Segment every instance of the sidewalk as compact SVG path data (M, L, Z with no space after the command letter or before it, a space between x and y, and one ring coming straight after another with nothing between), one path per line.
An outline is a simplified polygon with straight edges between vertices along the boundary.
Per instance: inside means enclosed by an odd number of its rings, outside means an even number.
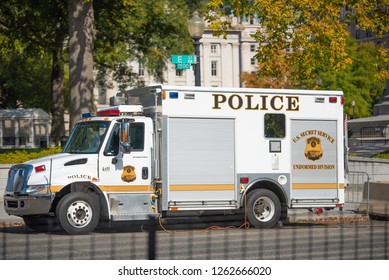
M365 143L362 145L358 142L354 142L353 144L350 140L349 154L358 156L359 157L365 157L369 158L379 153L389 150L389 142L386 144L382 142L373 142Z
M324 210L322 214L318 215L305 209L297 209L289 210L288 212L289 222L310 221L314 221L327 220L325 219L332 220L351 220L356 219L354 220L360 219L364 217L368 218L368 216L361 214L356 211L359 205L349 203L345 203L344 208L337 208L330 210Z
M11 216L6 213L4 209L4 204L3 197L1 194L0 209L0 224L7 224L22 223L23 221L23 219L19 217L15 216Z

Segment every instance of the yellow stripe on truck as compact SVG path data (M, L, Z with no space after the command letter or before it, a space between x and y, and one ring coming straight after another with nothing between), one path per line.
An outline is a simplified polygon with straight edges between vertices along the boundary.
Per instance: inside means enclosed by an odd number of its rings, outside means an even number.
M292 188L295 189L337 189L339 186L339 189L344 189L344 184L329 183L327 184L321 183L323 184L309 183L306 183L302 184L292 184Z
M234 190L235 188L236 187L232 184L218 184L204 185L200 184L202 185L169 185L170 191L213 191L230 190Z
M134 185L122 186L118 185L120 186L99 186L102 191L111 192L125 192L142 191L148 191L152 188L147 185Z

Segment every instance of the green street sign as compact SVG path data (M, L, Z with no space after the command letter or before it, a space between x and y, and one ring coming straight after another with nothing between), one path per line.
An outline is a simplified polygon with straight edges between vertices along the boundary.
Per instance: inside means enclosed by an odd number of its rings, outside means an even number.
M179 63L177 64L176 65L176 70L186 70L190 69L191 64L189 63Z
M172 55L172 63L175 64L195 64L196 62L195 56L193 55Z

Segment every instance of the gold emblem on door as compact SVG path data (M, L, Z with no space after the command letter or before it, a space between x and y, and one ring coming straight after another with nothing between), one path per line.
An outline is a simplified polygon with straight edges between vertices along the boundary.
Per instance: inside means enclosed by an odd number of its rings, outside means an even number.
M135 167L128 165L129 166L124 166L123 171L121 178L123 181L128 182L132 182L136 180L136 178Z
M306 158L313 161L321 159L323 155L323 151L321 145L321 141L319 138L315 137L311 137L307 139L306 140L306 147L304 153Z

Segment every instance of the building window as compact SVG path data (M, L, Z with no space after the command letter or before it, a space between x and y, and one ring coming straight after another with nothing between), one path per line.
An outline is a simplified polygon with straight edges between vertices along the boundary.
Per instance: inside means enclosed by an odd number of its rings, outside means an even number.
M217 52L217 44L211 44L210 47L210 51L212 54L216 54Z
M145 73L144 68L144 63L141 61L139 61L139 65L138 74L140 76L144 76L144 71Z
M251 63L250 61L251 65L255 65L256 61L255 62L255 57L252 57L251 59Z
M211 76L217 76L217 61L211 61Z
M257 47L253 44L250 45L250 50L251 52L255 52L256 48Z
M360 29L357 29L356 32L356 39L361 39L361 34Z

